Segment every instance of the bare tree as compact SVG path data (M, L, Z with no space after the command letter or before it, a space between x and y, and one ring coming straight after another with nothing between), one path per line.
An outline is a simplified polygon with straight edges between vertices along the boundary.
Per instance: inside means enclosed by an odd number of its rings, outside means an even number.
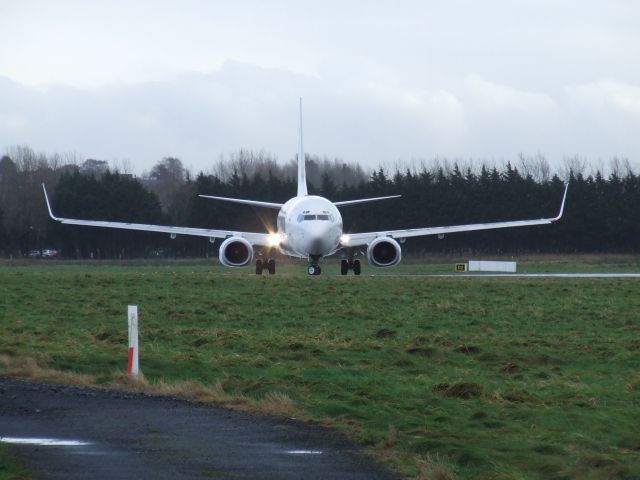
M517 166L522 174L525 176L529 176L538 182L546 182L550 179L551 167L547 159L542 153L538 152L535 156L526 156L522 153L519 153L518 158Z
M182 186L185 182L187 173L180 159L173 157L165 157L156 164L147 175L143 175L145 182L150 189L157 195L162 207L163 211L170 212L172 200L175 194Z
M222 155L213 166L213 174L223 181L228 181L234 173L240 177L244 176L251 178L258 176L264 178L271 176L282 179L297 179L297 159L292 159L284 165L280 164L274 156L264 151L255 152L243 149L226 159ZM351 186L367 179L368 175L358 163L347 163L338 158L331 159L327 157L321 158L315 155L306 154L306 173L309 184L315 187L320 187L324 178L329 180L335 185L340 186L344 185Z
M567 182L571 176L571 175L576 176L580 175L584 175L588 165L587 159L578 155L576 155L569 157L563 157L563 166L559 170L560 177Z
M627 176L633 173L633 169L630 162L628 158L615 156L610 160L610 174L618 177L622 177Z
M80 167L80 171L83 173L100 177L109 170L109 165L107 161L103 160L90 159L86 159Z

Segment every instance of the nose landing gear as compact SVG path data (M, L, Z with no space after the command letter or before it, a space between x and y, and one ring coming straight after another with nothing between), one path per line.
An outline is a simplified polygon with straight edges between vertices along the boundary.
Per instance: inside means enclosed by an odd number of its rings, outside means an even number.
M309 275L320 275L321 273L321 269L318 263L320 259L320 256L313 255L309 257L309 261L310 263L307 270Z
M320 275L321 271L321 269L319 265L311 264L308 267L308 274L311 275Z

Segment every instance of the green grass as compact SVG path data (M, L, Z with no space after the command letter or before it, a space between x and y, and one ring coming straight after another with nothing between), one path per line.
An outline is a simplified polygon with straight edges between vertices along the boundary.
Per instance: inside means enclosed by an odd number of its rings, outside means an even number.
M0 441L0 480L24 480L30 478L25 468L16 458L12 453L8 445L2 444Z
M226 393L260 399L273 391L290 396L306 417L321 420L347 433L408 475L434 479L446 469L460 479L640 478L640 279L551 279L305 276L303 265L283 266L281 276L257 277L248 270L232 271L209 265L121 266L53 265L39 262L30 266L0 267L0 353L40 358L53 368L95 375L99 383L126 369L126 304L139 304L141 331L141 367L148 380L174 382L193 379L208 385L220 381ZM338 267L331 263L322 273L335 273ZM422 268L417 264L408 264L407 270Z

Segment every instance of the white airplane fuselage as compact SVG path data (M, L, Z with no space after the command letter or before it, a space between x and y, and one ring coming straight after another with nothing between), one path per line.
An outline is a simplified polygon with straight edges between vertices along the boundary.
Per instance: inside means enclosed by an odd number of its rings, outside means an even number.
M340 247L340 241L343 231L343 224L341 215L337 207L328 199L318 196L306 196L302 197L295 197L286 202L279 211L277 221L278 234L280 238L279 249L283 254L296 257L305 258L315 257L319 258L333 254Z

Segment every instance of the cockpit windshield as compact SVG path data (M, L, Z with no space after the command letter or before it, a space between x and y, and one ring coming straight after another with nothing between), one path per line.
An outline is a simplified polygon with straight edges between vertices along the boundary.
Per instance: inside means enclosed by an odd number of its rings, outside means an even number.
M326 221L333 220L333 216L332 216L328 214L300 214L298 217L298 222L313 220Z

